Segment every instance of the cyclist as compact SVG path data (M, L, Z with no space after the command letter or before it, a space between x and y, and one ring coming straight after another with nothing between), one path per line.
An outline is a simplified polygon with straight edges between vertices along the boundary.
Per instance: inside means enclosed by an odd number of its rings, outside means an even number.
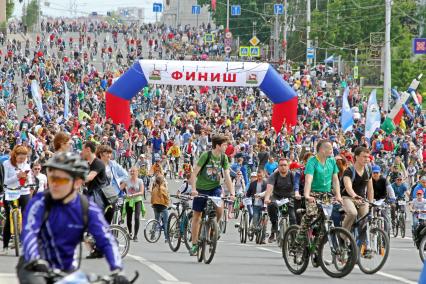
M4 186L11 188L18 188L18 187L26 184L28 180L32 180L32 175L30 166L27 161L28 153L28 148L21 145L16 145L13 149L10 155L10 159L5 161L3 164L4 170ZM10 227L10 210L9 201L3 201L5 202L4 206L5 210L6 221L4 225L3 236L3 250L1 254L6 255L8 254L8 247L11 236ZM31 197L29 188L22 188L20 192L20 196L18 200L19 204L23 213Z
M253 200L253 205L249 207L249 213L250 223L252 218L253 218L253 222L251 223L253 228L257 227L260 219L260 216L263 205L263 201L259 198L255 198L255 195L258 194L262 193L266 191L267 185L266 181L264 179L264 174L262 170L259 170L257 173L253 172L252 175L254 174L255 180L251 182L246 193L246 197L251 197Z
M175 143L168 149L167 154L167 155L174 158L175 172L176 174L179 170L179 160L181 153L181 152L179 144Z
M343 175L343 180L344 186L342 194L343 198L343 208L346 214L342 226L349 231L350 231L353 224L357 217L358 216L363 217L369 212L369 204L363 201L367 198L372 203L374 196L371 170L368 164L369 162L370 151L364 147L357 147L354 152L354 164L346 169Z
M319 140L316 146L316 150L317 154L309 159L305 168L305 178L304 195L306 202L306 212L301 221L301 224L296 241L300 246L304 245L306 241L306 234L311 222L318 216L318 209L314 199L320 198L326 193L330 193L332 185L333 187L336 201L343 204L340 192L340 185L338 175L339 170L335 160L332 156L333 152L332 144L327 140ZM323 238L319 235L319 239Z
M403 174L399 173L394 183L392 183L392 187L394 191L396 199L397 200L405 200L405 196L409 196L409 190L407 186L403 181ZM396 213L396 208L398 205L392 202L391 207L391 215L392 223L396 222L395 221Z
M426 176L422 176L419 183L414 187L413 192L411 198L414 199L415 197L415 193L419 190L423 190L424 193L426 190Z
M391 203L395 201L395 194L391 184L381 173L381 168L377 165L372 165L372 178L374 193L374 199L376 200L387 199ZM384 223L385 231L389 233L390 229L389 225L391 221L388 213L384 209L382 212L382 216L384 219Z
M426 210L426 201L424 198L424 193L421 189L416 192L416 198L411 201L410 200L409 207L410 211L413 213L412 220L412 227L413 239L415 240L417 236L416 232L418 232L417 227L418 229L419 219L417 214L422 214L418 212Z
M285 158L280 158L278 162L278 169L276 172L269 176L267 183L267 187L264 201L267 206L268 212L269 217L272 224L270 236L268 242L271 243L275 241L275 233L278 233L278 211L279 209L275 201L280 200L284 198L289 198L289 199L294 197L294 192L295 178L293 173L289 169L289 160ZM294 209L294 203L293 201L288 205L289 220L291 225L296 224L296 217Z
M206 195L220 197L222 193L222 189L220 185L220 178L222 170L224 177L226 186L229 190L231 199L235 196L234 188L231 180L228 159L226 155L224 154L228 144L228 138L224 135L216 135L212 137L212 148L211 152L205 152L201 154L193 171L190 179L190 183L192 191L191 193L194 197L200 193ZM198 250L198 237L202 212L206 206L207 200L204 198L195 197L193 203L192 234L192 247L190 251L190 255L196 255ZM224 209L218 207L216 212L218 222L220 220Z
M47 193L39 193L29 202L23 221L22 241L24 256L20 258L17 269L20 283L48 283L36 272L46 272L51 268L59 269L65 272L72 272L75 268L73 264L75 249L82 239L86 229L95 238L97 246L106 257L111 271L115 274L115 283L129 283L125 276L121 275L122 266L121 259L115 239L108 230L108 225L103 216L101 209L78 192L87 177L89 170L88 164L77 155L67 152L55 154L46 164L49 189ZM47 267L39 260L45 259L51 267Z

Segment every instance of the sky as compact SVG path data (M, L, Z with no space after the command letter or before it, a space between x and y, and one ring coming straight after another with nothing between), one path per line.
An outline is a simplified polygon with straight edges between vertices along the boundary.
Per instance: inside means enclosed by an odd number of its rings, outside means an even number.
M155 13L152 12L152 6L154 2L164 2L161 0L40 0L41 8L43 15L58 17L71 17L71 3L75 1L77 5L77 9L79 16L94 12L98 12L98 14L105 15L107 11L114 11L121 7L138 7L145 8L145 17L147 21L155 21ZM20 18L22 14L22 8L23 4L20 4L19 1L15 1L15 7L13 15ZM50 3L50 8L45 5L46 1ZM27 2L30 0L25 0L23 1Z

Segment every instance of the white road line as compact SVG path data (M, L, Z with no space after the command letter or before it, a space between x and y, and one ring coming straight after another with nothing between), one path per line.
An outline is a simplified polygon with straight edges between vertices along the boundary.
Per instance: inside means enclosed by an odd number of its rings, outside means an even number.
M417 282L398 276L380 271L375 274L398 281L402 283L409 284L416 284ZM277 254L282 254L282 252L270 249L263 247L255 247L260 250L267 251ZM357 269L360 269L358 268L360 267L356 266Z
M190 282L181 282L174 276L158 265L149 261L142 257L134 255L130 254L126 255L134 259L144 265L145 265L153 271L162 277L165 281L160 280L160 283L165 284L169 284L173 283L174 284L190 284Z

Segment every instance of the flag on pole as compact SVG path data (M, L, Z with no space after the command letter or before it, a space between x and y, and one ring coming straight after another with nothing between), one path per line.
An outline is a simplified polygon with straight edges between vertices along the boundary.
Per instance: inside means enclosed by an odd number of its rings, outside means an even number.
M31 90L32 96L36 105L37 109L38 112L41 117L44 117L43 107L42 104L42 100L38 83L36 80L32 80L31 83Z
M374 133L377 128L380 128L381 119L380 115L380 111L379 107L377 103L376 93L376 89L374 89L371 93L368 102L366 119L365 134L366 138L370 139Z
M69 104L70 96L69 91L67 85L68 84L64 81L65 100L64 107L64 119L66 120L70 116L69 109Z
M353 125L354 121L353 116L348 100L349 91L349 87L346 87L344 91L343 98L343 103L341 119L341 124L344 134L348 131L352 131L353 129Z

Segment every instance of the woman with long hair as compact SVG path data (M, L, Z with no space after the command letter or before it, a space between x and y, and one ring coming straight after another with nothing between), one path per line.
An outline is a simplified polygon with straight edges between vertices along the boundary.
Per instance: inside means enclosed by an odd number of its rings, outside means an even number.
M167 243L168 239L167 225L168 219L168 210L167 210L170 200L169 194L164 176L158 175L155 179L152 187L151 198L151 203L154 210L155 219L160 222L160 218L162 219L162 223L164 227L164 232Z
M3 163L4 169L4 183L5 187L15 189L21 186L28 184L28 181L32 180L32 174L30 164L27 162L29 153L28 148L22 145L16 145L13 149L10 155L10 159ZM10 226L10 216L9 201L4 200L4 205L5 211L6 221L3 228L3 250L2 254L7 256L8 252L8 245L11 237ZM24 186L20 191L20 196L18 200L19 205L23 214L25 212L25 208L28 203L30 199L30 188Z

